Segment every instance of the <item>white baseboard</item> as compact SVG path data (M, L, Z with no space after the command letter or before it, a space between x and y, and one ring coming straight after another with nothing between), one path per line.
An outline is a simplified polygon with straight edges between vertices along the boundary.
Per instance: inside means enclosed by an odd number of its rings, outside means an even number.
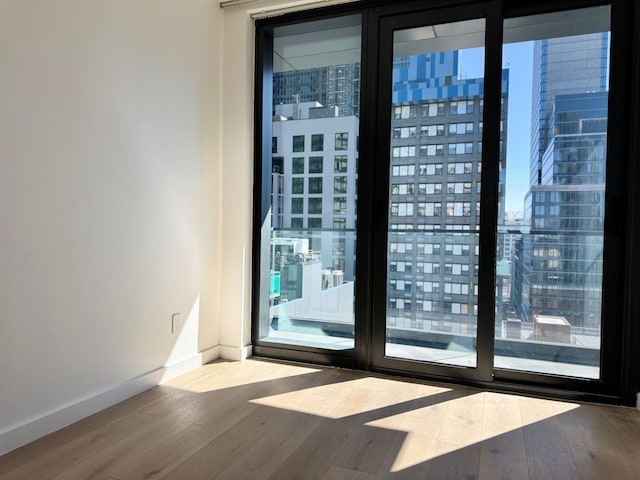
M221 358L220 352L220 348L219 346L215 346L201 352L202 358L202 363L203 365L211 362L220 358Z
M220 346L220 358L228 360L239 361L243 361L252 356L252 345L247 345L249 346L240 347Z
M637 400L636 407L639 411L640 409L640 393L637 394Z
M216 346L173 364L160 367L106 388L98 392L60 408L0 432L0 455L4 454L100 411L145 391L159 384L220 357L220 348Z
M166 382L187 372L219 358L220 358L220 347L216 346L217 347L212 347L192 356L181 360L170 365L164 365L162 375L158 383L159 384Z

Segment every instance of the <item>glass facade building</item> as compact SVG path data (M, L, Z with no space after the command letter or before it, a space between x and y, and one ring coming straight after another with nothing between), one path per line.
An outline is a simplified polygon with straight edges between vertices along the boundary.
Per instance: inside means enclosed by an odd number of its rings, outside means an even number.
M531 187L525 201L525 225L531 232L523 241L522 262L522 283L518 296L524 294L520 309L519 314L524 321L531 321L533 313L563 317L574 327L600 328L601 302L605 182L607 111L608 92L557 95L553 102L545 138L548 145L542 158L540 175L543 183Z
M346 116L359 115L360 81L360 63L349 63L349 64L325 66L278 72L273 77L273 92L274 114L276 106L297 103L316 102L328 107L338 106L340 116Z

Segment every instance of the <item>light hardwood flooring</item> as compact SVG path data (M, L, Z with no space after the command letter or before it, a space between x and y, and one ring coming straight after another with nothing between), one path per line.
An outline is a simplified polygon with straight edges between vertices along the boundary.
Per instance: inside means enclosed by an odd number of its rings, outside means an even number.
M640 479L640 412L635 409L546 400L454 387L434 386L424 382L402 380L358 372L250 360L242 363L221 361L209 364L12 452L0 458L0 480L86 479L107 480L151 479L316 479L320 480L421 479L604 479L609 480Z

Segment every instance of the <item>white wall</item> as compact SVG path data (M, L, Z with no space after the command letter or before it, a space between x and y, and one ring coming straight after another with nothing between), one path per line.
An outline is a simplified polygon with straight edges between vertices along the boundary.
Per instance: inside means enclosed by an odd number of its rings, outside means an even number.
M222 64L224 97L223 104L224 126L223 161L222 227L221 244L222 254L221 267L222 271L221 284L223 299L220 306L220 350L222 357L238 359L250 355L251 331L250 307L251 303L251 235L253 156L254 66L255 26L250 14L293 3L286 0L262 0L224 9L224 51ZM345 0L329 0L325 5L340 3ZM293 8L309 8L297 6Z
M250 297L252 186L253 139L254 59L254 23L246 12L246 6L228 8L224 10L224 49L222 67L224 91L223 103L224 129L223 156L222 219L221 246L223 254L221 260L221 287L224 300L220 306L220 336L221 354L229 358L242 358L249 354L250 336Z
M242 269L233 235L223 223L222 202L234 208L228 181L222 197L222 11L214 0L0 0L0 453L160 382L161 374L191 367L203 359L215 358L219 341L219 286L222 243L233 244L233 255L223 261L235 285ZM232 161L224 175L241 186L230 185L236 195L251 196L245 163L239 173ZM252 146L247 106L225 122L238 121L244 155ZM181 312L187 322L180 335L172 335L170 327L173 312ZM245 238L249 226L246 214L232 223ZM226 344L242 345L236 334L224 333ZM236 304L223 312L238 316ZM241 315L225 321L240 324Z

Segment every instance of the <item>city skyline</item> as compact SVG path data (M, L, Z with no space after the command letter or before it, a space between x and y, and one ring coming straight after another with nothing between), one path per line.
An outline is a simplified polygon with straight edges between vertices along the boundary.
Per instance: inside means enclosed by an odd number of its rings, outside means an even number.
M391 99L392 108L387 247L387 331L392 343L403 343L410 330L413 341L437 346L449 334L470 355L477 329L479 242L484 92L484 48L473 48L394 57ZM535 66L542 45L572 45L578 63L590 60L585 36L514 43L504 46L498 187L498 225L514 230L553 226L587 225L581 209L563 223L555 217L573 212L566 202L589 200L582 192L594 192L594 188L580 187L566 160L572 158L575 141L588 139L595 145L601 145L603 113L586 111L582 103L590 101L591 83L577 84L564 74L562 57L552 57ZM295 93L291 104L274 104L274 177L280 174L283 197L282 208L274 206L272 213L281 215L281 235L309 239L307 258L323 265L323 278L338 271L348 283L355 280L355 236L346 238L355 226L355 204L357 195L357 151L348 152L350 167L336 171L339 153L332 148L333 137L355 138L358 131L357 115L341 115L338 105L304 101ZM557 242L547 235L499 232L496 271L496 337L546 342L561 338L565 344L576 340L575 332L559 337L539 333L537 325L544 320L540 313L559 315L543 321L569 326L598 326L599 275L597 242L574 247L577 240L570 230ZM539 278L581 278L584 268L569 262L579 250L596 256L589 265L590 299L565 298L557 286L541 288ZM323 67L322 74L337 73L335 84L323 83L328 99L330 90L346 85L340 79L352 79L357 64ZM296 90L296 73L286 72L281 83L291 92ZM606 34L591 36L600 47L595 55L606 55ZM588 152L593 170L603 174L602 158ZM607 86L599 71L606 59L597 62L598 86ZM306 71L299 73L304 82L320 73ZM589 321L580 316L587 306L592 314ZM578 284L571 287L574 296L583 292ZM590 210L596 221L603 208ZM522 212L523 221L514 221L514 212ZM604 183L602 175L595 181L582 176L583 181ZM576 67L591 78L592 70ZM339 179L352 187L337 187ZM516 329L514 319L527 325ZM293 294L304 304L303 293ZM517 351L508 351L507 356L517 357ZM547 194L553 186L559 195ZM539 293L548 297L545 301L536 298ZM547 86L547 62L551 63ZM277 310L286 313L293 305ZM291 256L292 268L299 261ZM449 350L445 344L435 350ZM336 101L346 98L335 94Z

